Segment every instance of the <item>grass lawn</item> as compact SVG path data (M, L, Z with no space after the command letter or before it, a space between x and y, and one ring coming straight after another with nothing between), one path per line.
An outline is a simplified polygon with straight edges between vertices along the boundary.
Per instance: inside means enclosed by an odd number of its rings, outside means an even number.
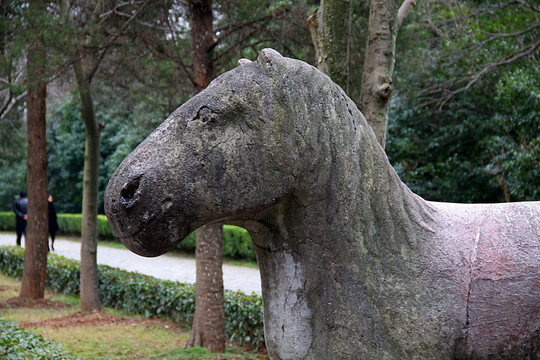
M0 317L14 321L23 327L62 345L64 349L84 360L104 360L157 359L165 360L196 359L267 359L265 355L246 352L236 347L228 347L226 354L212 354L201 348L183 349L190 335L190 328L184 324L179 324L163 319L148 319L138 316L131 316L106 308L102 313L84 314L79 312L80 304L78 298L46 292L45 301L22 305L16 298L20 288L20 282L12 278L0 274Z

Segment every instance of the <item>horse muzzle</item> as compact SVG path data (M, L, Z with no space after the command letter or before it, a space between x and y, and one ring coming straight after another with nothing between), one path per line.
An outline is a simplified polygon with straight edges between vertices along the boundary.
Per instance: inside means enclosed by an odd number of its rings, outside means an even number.
M188 230L183 230L182 221L172 214L171 208L173 201L172 197L163 195L163 189L156 185L155 173L122 174L118 173L112 177L107 187L104 198L106 215L113 230L120 240L128 249L141 256L152 257L161 255L175 247L177 243L190 234Z

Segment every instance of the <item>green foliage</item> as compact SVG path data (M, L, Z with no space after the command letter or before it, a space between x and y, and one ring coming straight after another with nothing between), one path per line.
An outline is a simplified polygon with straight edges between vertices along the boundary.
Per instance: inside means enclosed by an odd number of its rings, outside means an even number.
M0 230L5 231L9 230L12 231L15 229L15 215L13 211L9 211L11 212L0 212Z
M54 104L51 108L47 123L48 174L49 180L48 188L50 193L54 196L55 205L57 212L61 212L76 213L81 211L82 197L82 184L84 161L85 134L84 125L80 115L78 106L72 101L59 104Z
M19 279L22 277L24 264L24 255L25 251L23 247L13 246L11 247L5 247L7 248L0 247L0 271L6 275Z
M59 226L59 233L64 234L80 236L81 232L82 220L82 214L71 214L61 213L57 215L57 219ZM116 239L113 231L109 224L108 220L105 215L97 214L97 230L98 238L102 240L112 240Z
M49 116L47 129L49 172L49 192L55 197L55 206L59 212L75 213L80 212L82 204L82 183L84 163L85 133L84 124L80 116L78 100L74 95L64 101L53 105ZM119 101L113 105L107 102L103 104L96 100L96 112L98 119L106 124L101 139L101 161L99 184L99 207L102 211L102 199L108 180L121 161L147 134L148 130L134 125L130 114L127 110L125 102ZM108 89L112 98L118 97L112 89Z
M26 164L27 160L26 155L27 144L26 137L26 126L21 107L21 113L13 111L5 120L0 120L0 156L0 211L5 211L12 210L13 203L18 197L19 192L23 190L26 191L27 186L26 181ZM0 67L2 62L0 60Z
M149 276L137 273L125 271L104 265L98 265L98 282L100 296L103 305L127 312L144 315L148 317L157 316L162 316L170 318L176 321L192 321L195 308L195 291L194 286L166 280L162 280ZM232 341L255 348L264 345L262 305L262 299L257 295L253 294L248 296L240 292L225 290L226 336ZM78 261L72 260L53 254L48 255L46 285L56 292L66 294L79 295L80 275L80 266ZM0 271L6 275L19 278L22 276L24 257L24 248L12 246L10 247L0 247Z
M236 226L228 225L223 225L223 255L230 258L251 260L252 261L256 261L256 257L254 252L252 239L247 230Z
M516 67L497 76L486 77L482 82L483 88L473 88L449 101L446 105L447 110L440 112L428 108L412 109L404 102L397 101L398 105L392 109L387 150L390 159L402 179L417 193L431 200L462 202L501 202L506 200L505 191L512 201L540 200L540 171L537 165L540 161L540 129L539 116L540 102L539 73L540 69L536 64L525 67Z
M305 23L309 8L306 3L290 0L269 1L265 0L244 0L240 1L216 2L217 17L216 15L217 26L226 29L238 28L234 31L224 30L225 36L219 33L218 38L223 38L222 43L214 49L214 57L217 73L221 73L237 66L237 60L241 58L256 59L262 49L270 47L278 51L285 56L309 60L314 58L313 49L309 32ZM236 26L247 22L252 22L250 26Z
M21 360L25 359L40 360L66 360L79 359L72 356L67 352L63 350L60 345L31 332L20 328L12 321L0 318L0 359Z
M247 345L251 347L258 347L264 344L264 332L263 323L262 298L256 294L238 296L230 290L225 291L226 299L225 297L226 335L230 341L234 341L241 345Z
M57 219L59 226L59 234L80 236L81 232L82 216L81 214L57 213ZM113 232L105 215L97 214L97 224L98 238L102 240L117 240ZM0 212L0 230L14 231L15 227L15 217L14 213L10 211L11 212Z
M80 236L81 232L82 220L82 214L58 213L57 216L57 220L59 227L59 234L63 234L70 235ZM101 238L99 231L98 232L98 238Z
M395 80L396 92L389 117L388 140L386 150L391 161L402 179L413 191L430 200L462 202L488 202L540 200L540 173L537 165L540 160L540 128L539 117L540 69L534 55L522 56L540 36L539 15L521 3L502 3L491 1L455 3L451 2L425 1L419 4L420 12L413 12L399 33Z

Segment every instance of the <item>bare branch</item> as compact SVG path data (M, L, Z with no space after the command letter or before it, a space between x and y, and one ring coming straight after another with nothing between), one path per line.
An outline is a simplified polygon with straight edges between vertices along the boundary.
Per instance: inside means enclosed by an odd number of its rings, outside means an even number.
M403 21L414 6L416 6L416 1L414 0L405 0L400 7L398 11L397 19L397 23L398 27L400 27Z
M529 3L523 0L518 0L515 2L519 3L524 6L527 7L536 12L540 12L540 8L536 7Z
M487 39L466 50L467 54L473 53L479 49L482 48L489 43L495 40L503 38L517 37L533 31L536 29L540 28L540 23L538 23L533 25L528 28L518 32L510 33L503 33L493 34Z
M148 4L149 0L145 0L143 4L138 8L136 10L133 14L123 25L120 31L120 34L124 32L124 31L127 27L140 13L144 8Z
M23 93L15 97L10 99L9 101L4 104L0 110L0 121L4 120L18 103L22 101L26 97L27 93L25 90Z
M257 18L238 24L233 25L229 24L216 28L214 32L223 32L216 40L213 46L214 47L218 45L233 33L255 24L263 24L272 19L276 17L280 16L285 13L290 9L287 8L278 8L271 13L267 15Z
M103 23L106 19L112 15L120 15L118 14L126 15L129 17L132 15L125 13L123 13L119 10L125 6L134 5L138 3L141 3L141 1L127 1L118 4L112 9L99 15L101 19L101 23Z
M467 90L479 80L484 75L501 66L510 64L533 53L540 45L540 39L537 42L526 47L506 58L498 62L489 64L473 75L459 79L453 82L449 81L442 84L444 85L455 84L460 82L466 80L467 84L455 90L451 90L439 85L437 90L433 93L444 93L440 97L428 99L418 105L419 107L423 107L431 105L438 104L439 110L452 98L456 95Z

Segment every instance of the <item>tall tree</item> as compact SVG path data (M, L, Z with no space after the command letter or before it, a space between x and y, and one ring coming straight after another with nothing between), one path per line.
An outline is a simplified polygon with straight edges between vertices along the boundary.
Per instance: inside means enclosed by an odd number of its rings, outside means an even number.
M85 125L85 150L83 180L82 218L81 233L81 273L80 277L81 311L101 311L101 304L98 289L97 264L97 219L100 151L100 140L103 124L97 120L91 89L91 79L97 68L96 60L89 54L86 59L80 49L85 45L85 40L80 43L76 43L74 52L70 53L81 103L81 117ZM102 8L102 1L97 1L90 17L89 28L92 29ZM61 0L61 10L65 20L71 25L68 0Z
M46 12L46 3L39 0L33 0L28 2L28 18L35 21L28 21L28 34L30 38L27 49L27 117L28 139L27 179L28 189L28 222L23 273L20 296L27 298L44 298L47 257L48 229L47 178L46 117L46 64L47 52L42 30L37 19L42 18Z
M83 178L82 218L81 235L81 309L85 311L100 311L101 307L98 291L97 264L97 217L99 201L99 172L101 133L105 125L97 119L93 97L91 83L107 53L113 48L120 45L129 31L131 25L141 14L148 2L131 1L123 2L107 2L100 0L89 4L85 2L74 2L69 17L67 0L62 0L62 11L67 19L78 17L77 22L84 25L85 31L81 33L81 37L74 39L74 50L71 55L78 90L81 101L81 117L85 125L85 154Z
M308 24L315 49L317 68L331 77L333 81L339 85L348 93L349 83L349 47L351 36L351 18L352 0L321 0L319 8L308 19Z
M221 224L211 224L198 229L196 235L196 306L191 333L187 346L192 347L198 346L206 348L213 352L225 352L225 344L224 290L222 268L222 251L223 237ZM214 46L213 15L212 0L191 0L188 5L192 39L192 65L193 71L192 80L194 84L195 92L199 92L208 86L215 75L214 62L212 54Z
M222 268L223 231L221 224L211 224L197 229L196 238L196 305L190 337L186 347L194 347L198 346L206 348L211 351L221 353L225 351L225 325L224 292Z
M364 56L365 60L362 74L360 108L362 112L373 129L378 141L384 149L386 137L390 100L393 91L392 80L394 67L396 39L398 28L414 3L414 0L405 0L399 8L398 0L371 0L368 29L368 38Z
M101 302L99 296L97 265L97 223L98 203L99 169L101 132L104 125L97 119L91 91L91 74L85 70L81 60L77 60L74 64L74 70L81 102L81 116L85 124L85 150L83 184L82 217L81 232L81 272L80 285L81 311L101 311Z
M370 10L368 18L368 35L367 44L363 54L364 61L360 94L360 108L375 132L379 142L384 148L387 124L387 118L392 90L392 77L394 62L397 30L405 17L415 3L414 0L404 0L398 12L398 5L397 0L372 0L370 4ZM320 5L313 15L308 18L308 26L310 30L316 54L317 66L320 70L326 73L347 92L349 80L349 47L352 36L351 23L352 1L321 0Z

